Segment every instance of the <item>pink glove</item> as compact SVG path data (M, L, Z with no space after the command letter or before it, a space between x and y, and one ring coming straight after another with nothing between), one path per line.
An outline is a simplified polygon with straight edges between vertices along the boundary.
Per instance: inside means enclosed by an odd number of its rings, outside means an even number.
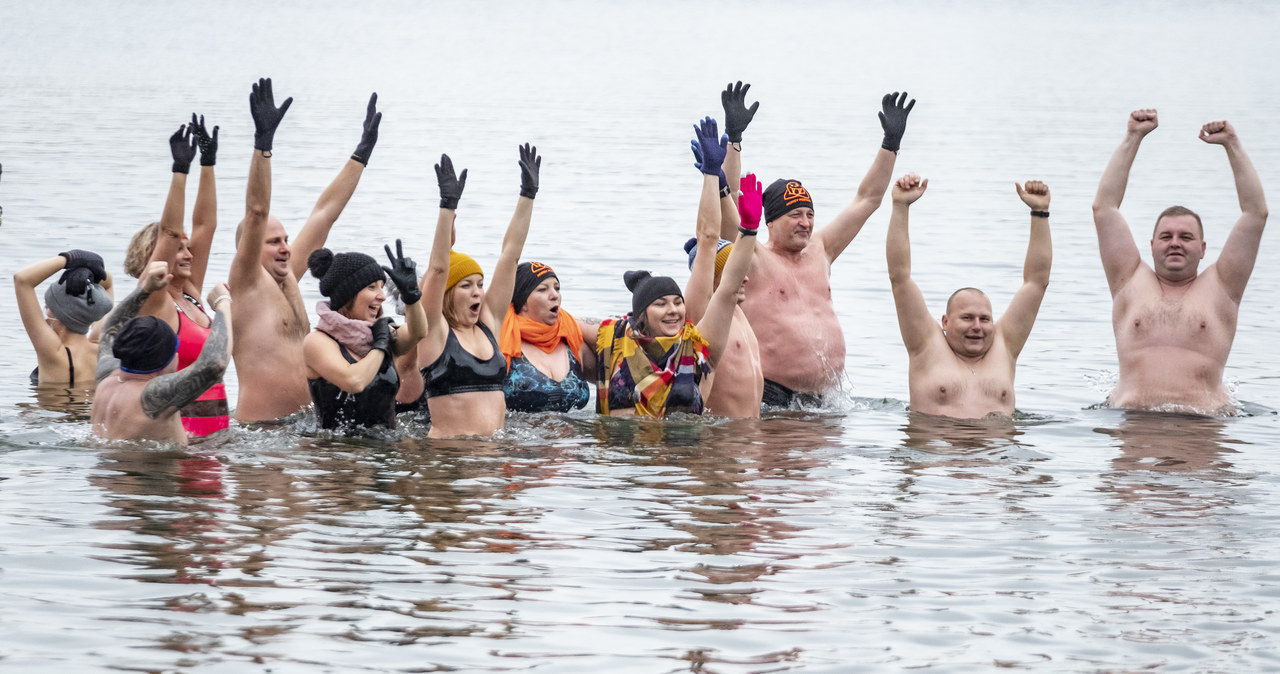
M741 193L738 202L738 210L740 217L739 229L742 234L750 236L757 234L762 215L762 195L763 189L755 174L748 174L740 179L740 186Z

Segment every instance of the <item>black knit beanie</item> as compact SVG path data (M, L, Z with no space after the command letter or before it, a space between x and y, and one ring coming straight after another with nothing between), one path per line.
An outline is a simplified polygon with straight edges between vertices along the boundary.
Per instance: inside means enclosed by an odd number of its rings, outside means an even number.
M522 310L532 292L545 280L549 278L559 278L549 266L539 262L525 262L518 265L515 276L515 281L512 299L512 308L517 314Z
M624 282L633 295L632 322L639 320L644 316L646 308L655 301L667 295L677 295L683 297L680 287L672 278L664 276L653 276L647 271L626 271L624 275Z
M764 214L766 223L773 221L796 208L803 207L813 208L813 203L809 193L798 180L788 179L777 179L763 193Z
M364 288L375 281L386 280L384 272L375 259L362 253L352 252L335 254L327 248L320 248L309 255L308 266L312 274L320 280L319 288L322 295L330 298L330 309L337 311L349 303Z

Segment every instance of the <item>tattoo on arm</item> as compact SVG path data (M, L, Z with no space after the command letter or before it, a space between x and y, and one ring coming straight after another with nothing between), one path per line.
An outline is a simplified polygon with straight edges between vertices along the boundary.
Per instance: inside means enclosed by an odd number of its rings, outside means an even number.
M229 359L227 322L223 314L218 313L214 320L210 333L198 359L186 368L178 372L156 378L147 384L142 393L141 400L142 409L150 418L155 419L170 410L176 410L192 402L220 380L226 369Z
M99 339L99 349L96 379L99 383L119 367L121 362L113 356L114 342L119 332L127 322L136 316L151 293L143 289L141 285L128 296L116 305L104 322Z

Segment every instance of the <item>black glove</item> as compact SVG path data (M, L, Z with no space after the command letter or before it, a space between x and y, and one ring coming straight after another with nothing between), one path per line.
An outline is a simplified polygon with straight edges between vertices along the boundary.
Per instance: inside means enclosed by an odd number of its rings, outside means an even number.
M461 196L464 189L468 171L464 168L460 175L455 175L454 167L451 160L447 154L442 154L440 163L435 166L440 193L440 208L456 210Z
M270 78L264 78L252 87L250 98L250 107L255 126L254 146L256 150L271 152L274 134L280 122L291 105L292 97L285 100L282 106L275 108L272 83Z
M393 335L391 326L392 322L392 317L385 316L376 320L371 326L372 337L371 350L379 350L386 354L383 364L383 370L393 361L391 346L393 339Z
M378 132L382 114L376 111L377 95L374 91L369 101L361 139L350 158L366 166L378 139Z
M94 252L77 249L72 249L58 254L66 259L65 270L69 271L75 269L88 269L91 273L91 282L100 283L106 280L106 273L103 258ZM68 275L64 270L63 279Z
M177 173L187 174L192 160L196 157L197 149L196 140L193 136L193 129L184 124L170 137L169 142L173 159L172 172Z
M190 127L194 133L200 153L200 166L215 166L218 143L218 135L219 127L215 126L211 136L206 128L203 115L199 116L198 122L196 114L192 112L192 120Z
M392 265L391 267L382 266L383 270L395 285L405 305L412 305L420 300L422 294L417 282L416 263L403 255L401 239L396 239L396 251L393 255L389 245L384 245L384 249Z
M519 148L520 152L521 184L520 196L534 199L539 188L539 178L541 158L537 153L536 148L526 143Z
M745 104L746 94L751 85L738 81L736 85L732 84L728 85L721 95L725 116L725 131L731 143L741 143L743 133L751 121L759 105L758 100L748 109Z
M916 102L914 98L904 106L907 100L907 92L893 92L884 96L882 100L882 111L878 115L884 131L883 148L895 153L899 150L901 139L905 131L907 117Z

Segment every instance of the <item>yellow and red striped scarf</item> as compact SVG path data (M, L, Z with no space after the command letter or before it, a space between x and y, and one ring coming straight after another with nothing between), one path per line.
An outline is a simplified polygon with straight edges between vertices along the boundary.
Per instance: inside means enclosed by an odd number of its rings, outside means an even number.
M636 413L653 417L661 417L670 412L702 413L703 404L697 385L710 372L708 344L692 322L687 322L680 335L669 337L649 338L634 333L625 318L621 320L609 319L600 323L597 340L598 363L597 368L597 408L600 413L608 414L610 410L610 391L612 387L624 386L629 388L629 397L634 403ZM677 402L671 400L672 389L678 389Z

